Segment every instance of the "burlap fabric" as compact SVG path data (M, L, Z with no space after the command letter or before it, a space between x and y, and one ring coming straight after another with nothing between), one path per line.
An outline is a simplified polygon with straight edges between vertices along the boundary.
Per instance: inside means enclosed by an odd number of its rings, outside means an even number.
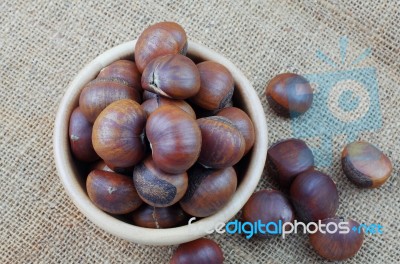
M82 67L102 52L118 44L135 38L148 25L159 21L173 20L184 26L191 40L199 42L224 55L237 65L251 81L262 100L269 127L269 144L298 133L307 139L310 144L319 145L322 141L307 127L293 124L290 120L277 117L267 105L263 91L268 80L280 72L292 71L304 74L326 73L344 70L372 68L378 96L369 100L378 100L378 108L361 100L361 111L375 107L368 121L372 127L352 128L345 133L330 135L332 152L323 152L319 160L333 159L320 169L330 174L337 184L341 202L338 214L368 223L381 223L384 227L384 235L368 235L360 252L349 262L356 263L400 263L400 234L398 225L400 216L399 180L398 176L400 153L400 86L400 5L398 1L256 1L218 1L214 2L182 1L149 2L145 1L7 1L0 2L0 209L0 263L167 263L175 247L156 247L139 245L125 241L104 232L85 218L70 201L57 176L52 152L52 136L55 113L68 84ZM261 241L248 241L240 235L212 235L224 251L227 263L319 263L325 261L314 253L305 235L292 235L284 240L277 238ZM382 188L371 190L359 190L345 178L340 167L340 152L347 139L346 133L374 143L386 152L395 165L393 175ZM342 36L347 36L348 43L345 64L342 65L339 43ZM336 62L336 68L316 57L318 49ZM257 189L278 187L266 175ZM355 65L350 64L367 48L371 48L371 54ZM314 120L322 125L335 105Z

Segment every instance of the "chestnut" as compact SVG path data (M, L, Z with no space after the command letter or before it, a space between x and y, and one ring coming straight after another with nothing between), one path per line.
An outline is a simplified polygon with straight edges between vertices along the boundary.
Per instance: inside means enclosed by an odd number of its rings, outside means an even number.
M221 116L212 116L198 119L197 122L201 130L202 142L201 150L198 162L207 167L214 168L223 168L233 166L243 157L245 149L245 140L243 136L240 132L230 120Z
M144 158L145 152L145 146L143 138L143 132L146 122L146 114L137 102L128 99L124 99L112 103L103 110L96 120L93 126L92 138L93 146L97 154L109 165L117 167L126 168L133 166L140 162Z
M350 181L362 188L376 188L384 184L391 175L393 168L392 163L386 155L373 145L364 141L357 141L347 145L343 151L341 160L343 171Z
M187 38L186 33L182 27L178 24L173 22L161 22L150 26L143 31L136 42L134 54L135 56L135 61L138 68L139 72L143 72L147 64L152 60L158 57L169 54L176 54L180 53L185 55L187 50Z
M199 72L196 66L190 58L179 54L167 55L160 57L158 57L151 61L149 63L143 71L141 82L143 89L160 95L166 97L174 99L185 99L197 94L200 88L200 77Z
M188 186L188 176L186 172L184 172L177 174L169 174L162 171L157 167L150 156L134 168L133 175L133 181L139 195L143 201L152 206L159 207L166 207L174 204L182 198L186 191Z
M145 102L145 101L153 98L157 98L158 96L158 94L154 93L144 90L142 96L142 101Z
M196 240L179 245L172 257L169 264L221 264L225 261L224 260L223 252L218 244L212 240L204 238L201 238Z
M284 73L276 76L268 83L265 93L269 104L274 111L279 115L286 117L296 117L304 113L311 107L313 99L313 91L307 79L300 75L292 73Z
M251 120L247 114L242 110L236 107L226 107L217 113L217 116L221 116L225 117L231 121L241 133L243 136L245 140L245 150L244 154L247 154L254 144L255 138L255 133L254 126Z
M189 217L181 208L178 204L167 207L155 207L145 204L143 204L140 208L132 212L129 217L134 225L142 227L159 229L164 228L170 228L180 226L186 224L189 218Z
M79 105L83 113L88 120L92 123L94 122L103 109L107 107L111 103L118 100L123 99L131 99L137 102L141 103L141 96L139 92L131 87L125 82L118 79L95 79L87 84L83 89L80 95L79 101Z
M92 132L92 125L86 118L79 107L75 108L70 117L69 128L69 135L71 151L76 159L86 162L91 162L100 158L95 151L93 147L91 138Z
M342 261L350 258L356 255L356 254L360 249L363 243L364 237L363 231L359 229L360 224L353 220L349 219L345 221L338 218L329 218L321 221L321 230L317 230L317 232L309 235L309 239L312 246L319 255L331 261ZM344 228L348 228L349 232L343 232Z
M142 203L142 201L137 193L131 178L128 176L107 171L98 170L94 170L89 173L86 182L86 188L90 199L97 207L106 212L113 214L125 214L133 211L139 207Z
M269 224L267 223L274 222L277 226L280 220L284 223L294 221L294 210L289 200L285 196L282 192L275 190L261 190L254 193L249 199L244 206L242 210L242 218L244 221L253 223L259 220L264 224ZM265 229L266 234L256 234L260 237L265 237L270 233L269 231L279 234L277 228L276 230L273 225L272 227L268 227L268 233Z
M329 176L316 170L309 170L302 173L295 178L290 188L291 201L300 220L307 223L310 222L314 222L335 216L337 210L339 205L339 197L336 185Z
M168 173L177 174L185 172L188 169L195 163L199 156L201 148L201 133L198 125L194 119L187 113L176 106L168 105L164 105L155 110L148 118L146 125L146 134L151 146L153 160L157 167Z
M199 92L193 97L191 99L194 103L203 108L207 110L212 110L221 109L225 107L231 100L233 95L234 89L234 80L232 75L226 67L216 62L212 61L205 61L197 64L198 71L199 69L201 83Z
M135 89L139 92L142 93L141 80L141 75L137 68L136 64L132 61L128 60L118 60L103 68L100 72L97 77L99 79L119 79L124 81L131 87Z
M282 189L288 189L296 176L305 171L313 168L314 164L314 157L312 152L305 142L299 139L292 139L294 138L280 141L275 143L268 149L267 154L267 165L268 173L277 180Z
M180 204L183 210L190 215L198 217L206 217L215 213L228 203L236 191L237 183L237 178L235 170L231 167L220 169L207 169L200 165L197 164L188 171L189 179L189 183L187 192L181 200Z
M100 160L96 162L91 164L89 167L90 171L95 170L99 170L111 172L116 172L112 170L103 160Z
M190 105L183 100L177 100L165 98L157 95L155 98L151 98L143 102L141 105L143 109L147 114L148 116L158 108L164 105L172 105L178 107L187 113L193 118L196 119L196 114L195 112Z

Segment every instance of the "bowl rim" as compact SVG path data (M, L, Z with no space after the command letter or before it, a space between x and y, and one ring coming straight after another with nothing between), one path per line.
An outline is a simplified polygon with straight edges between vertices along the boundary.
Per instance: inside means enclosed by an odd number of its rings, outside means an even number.
M70 114L77 105L76 100L79 96L81 90L86 83L95 78L100 70L114 61L126 58L133 55L136 40L123 43L108 50L98 56L83 68L70 83L61 101L56 115L53 138L53 148L55 162L59 177L67 193L73 202L86 217L103 230L123 239L140 244L151 245L174 245L194 240L209 234L209 230L214 230L217 224L227 222L237 214L254 191L262 175L266 159L268 138L267 123L261 102L250 82L235 65L223 56L200 44L188 40L188 54L207 60L213 60L225 66L233 75L238 92L245 103L245 109L255 125L255 140L247 170L233 197L226 206L213 215L199 220L189 225L174 228L160 229L143 228L126 223L102 211L92 203L76 177L77 169L70 165L73 161L72 156L69 150L68 130Z

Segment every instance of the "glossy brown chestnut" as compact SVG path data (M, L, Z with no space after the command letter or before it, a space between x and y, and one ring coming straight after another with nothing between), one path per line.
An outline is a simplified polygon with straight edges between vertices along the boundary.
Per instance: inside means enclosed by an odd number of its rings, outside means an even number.
M202 238L186 243L179 245L173 255L169 264L223 264L224 260L223 252L217 243L212 240L204 238Z
M268 84L266 90L266 94L267 100L273 110L278 114L282 116L289 117L296 117L304 113L311 107L313 99L313 91L308 81L303 77L299 75L292 73L285 73L275 76Z
M308 223L309 222L314 222L335 216L337 210L339 205L339 197L336 185L329 176L321 172L314 170L309 170L302 173L295 178L290 188L290 196L297 215L301 221Z
M87 176L86 185L88 195L92 202L103 211L113 214L125 214L131 212L139 207L143 203L136 191L133 183L131 177L111 172L99 170L94 170Z
M137 191L142 200L151 206L160 207L167 207L177 202L182 198L186 191L188 186L188 176L186 172L175 174L169 174L162 171L157 167L150 156L141 163L134 167L133 180Z
M310 149L303 140L296 139L289 139L281 141L274 144L268 149L267 156L267 165L268 173L277 180L282 189L288 189L296 176L305 171L313 168L314 164L314 157Z
M279 191L275 190L262 190L253 194L250 198L246 203L242 210L242 217L243 221L254 223L261 219L262 224L267 224L273 221L277 226L280 220L284 223L294 221L294 210L289 200L285 196L284 194ZM276 227L271 225L267 230L261 230L266 233L256 234L260 237L264 237L270 234L279 234L279 230L275 228Z
M199 92L191 99L194 103L203 108L207 110L212 110L221 109L225 107L231 101L234 90L234 81L232 76L228 69L227 69L222 65L216 62L210 61L205 61L198 64L197 65L200 75L201 83Z
M325 225L321 230L309 235L310 243L319 255L331 261L342 261L350 258L356 255L356 254L360 249L363 243L364 237L363 231L359 229L360 223L350 219L344 221L338 218L331 218L329 219L325 219L321 221L321 226ZM342 228L347 227L350 231L347 233L339 233L340 229L335 227L340 227ZM355 231L352 229L356 227Z
M187 46L187 38L186 33L182 27L178 24L173 22L161 22L150 26L142 32L137 41L135 47L135 61L140 72L143 72L147 64L152 60L158 57L169 54L186 54Z
M143 89L153 92L165 97L175 99L185 99L193 96L198 93L200 86L200 75L198 69L191 59L185 56L178 54L173 55L167 55L160 57L158 57L151 61L149 63L143 71L141 82Z
M97 78L102 79L119 79L127 82L127 84L141 93L142 92L141 81L141 75L137 68L136 64L132 61L128 60L118 60L107 66L101 70L97 77Z
M376 188L384 184L391 175L393 168L392 164L388 157L381 151L373 145L367 142L361 141L357 141L347 145L342 152L342 159L341 159L343 171L350 181L362 188Z
M251 120L247 114L242 110L236 107L227 107L218 112L217 115L225 117L231 121L241 133L243 136L245 140L245 150L244 154L247 154L254 144L255 138L255 133L254 126Z
M158 168L168 173L177 174L185 172L188 169L195 163L199 156L201 148L201 133L198 125L194 119L188 114L179 108L171 105L165 105L155 110L149 117L146 124L146 134L151 146L153 159Z
M215 169L207 169L200 165L196 165L188 171L189 179L189 185L186 193L180 202L180 204L183 210L190 215L198 217L206 217L215 213L229 202L236 190L237 184L237 178L235 170L231 167L217 170Z
M235 165L243 157L245 148L245 141L243 136L230 120L221 116L210 116L212 117L201 118L197 120L199 126L201 131L202 140L202 144L200 156L198 162L207 167L214 168L226 168Z
M116 79L95 79L87 84L83 89L80 95L79 101L79 105L83 113L88 120L93 123L101 112L103 110L110 104L115 101L122 99L130 99L135 101L139 103L141 102L141 96L139 92L131 87L125 82L121 82L120 80Z
M112 103L104 109L94 123L92 137L93 146L97 154L109 165L122 168L127 168L135 165L143 159L145 154L145 146L143 138L143 132L146 122L146 114L142 109L139 104L134 101L128 99L124 99Z
M71 150L75 158L82 161L87 162L91 162L100 158L95 151L93 147L91 138L92 132L92 125L86 118L78 106L72 113L70 118L69 127L69 137Z
M193 118L196 119L196 114L190 105L183 100L177 100L165 98L157 95L155 98L147 99L149 100L144 101L141 105L143 109L147 114L148 116L158 108L164 105L170 105L178 107L187 113Z
M172 206L166 207L155 207L145 204L143 204L140 208L136 210L129 216L133 224L142 227L159 229L164 228L170 228L179 226L187 224L189 217L181 208L178 204Z

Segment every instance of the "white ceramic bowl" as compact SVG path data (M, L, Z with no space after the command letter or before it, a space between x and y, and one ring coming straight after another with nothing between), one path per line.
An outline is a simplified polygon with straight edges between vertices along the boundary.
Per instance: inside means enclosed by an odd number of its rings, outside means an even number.
M74 203L82 213L100 228L123 239L141 244L156 245L171 245L191 241L207 235L206 231L214 229L216 224L229 221L243 206L252 194L258 183L262 174L266 158L267 148L267 128L265 116L261 103L255 91L249 81L237 67L221 55L197 43L189 42L188 49L188 56L197 59L215 61L224 65L233 75L235 82L235 92L234 97L242 109L247 113L254 123L256 138L248 163L236 192L230 202L214 215L202 219L192 224L174 228L162 229L152 229L135 226L122 221L98 209L90 200L85 189L85 175L81 175L79 170L71 154L68 137L69 118L74 108L78 106L79 96L82 89L88 82L95 78L102 68L119 59L132 58L136 41L131 41L112 48L100 55L82 69L69 86L60 104L56 117L54 133L54 151L55 161L59 176L68 194Z

